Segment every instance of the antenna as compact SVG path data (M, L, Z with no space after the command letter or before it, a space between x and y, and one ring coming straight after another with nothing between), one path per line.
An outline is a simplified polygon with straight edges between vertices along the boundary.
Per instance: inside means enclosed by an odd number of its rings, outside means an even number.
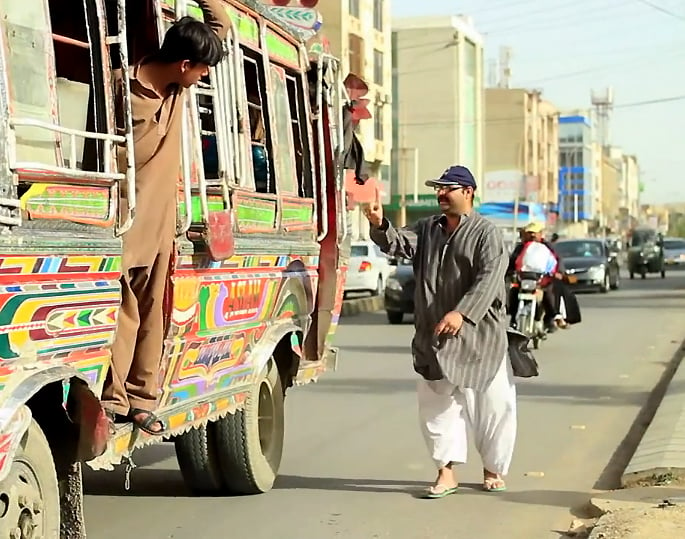
M610 140L610 121L613 110L613 88L609 87L601 91L591 90L591 103L595 109L597 120L598 141L602 147L608 147Z
M511 70L510 63L512 56L512 49L507 46L500 46L500 59L499 63L500 71L500 77L497 85L501 88L510 88L510 84Z

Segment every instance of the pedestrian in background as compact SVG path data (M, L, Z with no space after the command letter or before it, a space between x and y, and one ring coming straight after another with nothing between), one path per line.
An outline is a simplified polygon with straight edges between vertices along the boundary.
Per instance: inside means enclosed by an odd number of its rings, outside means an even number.
M386 254L413 260L416 283L415 300L415 334L412 344L415 371L422 377L418 382L418 407L422 431L431 456L438 470L436 482L425 492L427 498L440 498L458 491L458 483L452 465L467 462L467 424L471 426L484 466L483 488L489 492L505 490L504 476L508 473L516 438L516 394L511 367L507 354L505 273L507 266L507 256L502 235L493 224L474 211L473 204L476 182L471 172L464 166L451 166L439 179L426 181L426 185L434 188L442 214L420 220L411 227L396 230L384 216L379 202L365 208L365 214L371 225L371 238Z

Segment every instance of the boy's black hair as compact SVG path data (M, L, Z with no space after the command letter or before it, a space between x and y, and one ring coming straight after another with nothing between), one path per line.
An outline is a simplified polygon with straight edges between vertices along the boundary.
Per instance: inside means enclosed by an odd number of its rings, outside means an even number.
M187 60L192 64L203 64L211 66L215 66L223 59L224 53L223 43L210 26L189 16L185 16L172 25L165 35L161 48L154 56L154 60L169 64L181 61Z

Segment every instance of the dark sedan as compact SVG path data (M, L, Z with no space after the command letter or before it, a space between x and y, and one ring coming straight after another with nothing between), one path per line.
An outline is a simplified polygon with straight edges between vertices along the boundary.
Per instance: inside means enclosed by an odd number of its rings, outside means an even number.
M620 283L618 253L612 250L606 241L601 239L591 238L587 239L573 239L558 241L554 247L562 262L569 283L575 290L595 290L605 293L612 289L618 289Z
M399 260L390 262L396 266L396 271L389 276L386 282L384 296L384 304L388 320L392 324L401 324L405 314L414 314L414 296L415 282L412 263L408 260Z

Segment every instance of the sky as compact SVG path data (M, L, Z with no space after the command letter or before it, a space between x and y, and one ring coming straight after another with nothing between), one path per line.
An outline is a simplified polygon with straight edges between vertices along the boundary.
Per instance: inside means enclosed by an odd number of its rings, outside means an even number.
M590 107L591 90L600 91L613 87L614 105L609 127L611 144L621 147L625 153L635 154L639 161L645 190L641 199L642 204L685 201L685 0L391 0L393 17L469 14L485 40L485 68L487 81L489 59L498 59L501 45L512 48L511 87L540 88L544 97L562 110ZM643 102L665 100L647 105Z

